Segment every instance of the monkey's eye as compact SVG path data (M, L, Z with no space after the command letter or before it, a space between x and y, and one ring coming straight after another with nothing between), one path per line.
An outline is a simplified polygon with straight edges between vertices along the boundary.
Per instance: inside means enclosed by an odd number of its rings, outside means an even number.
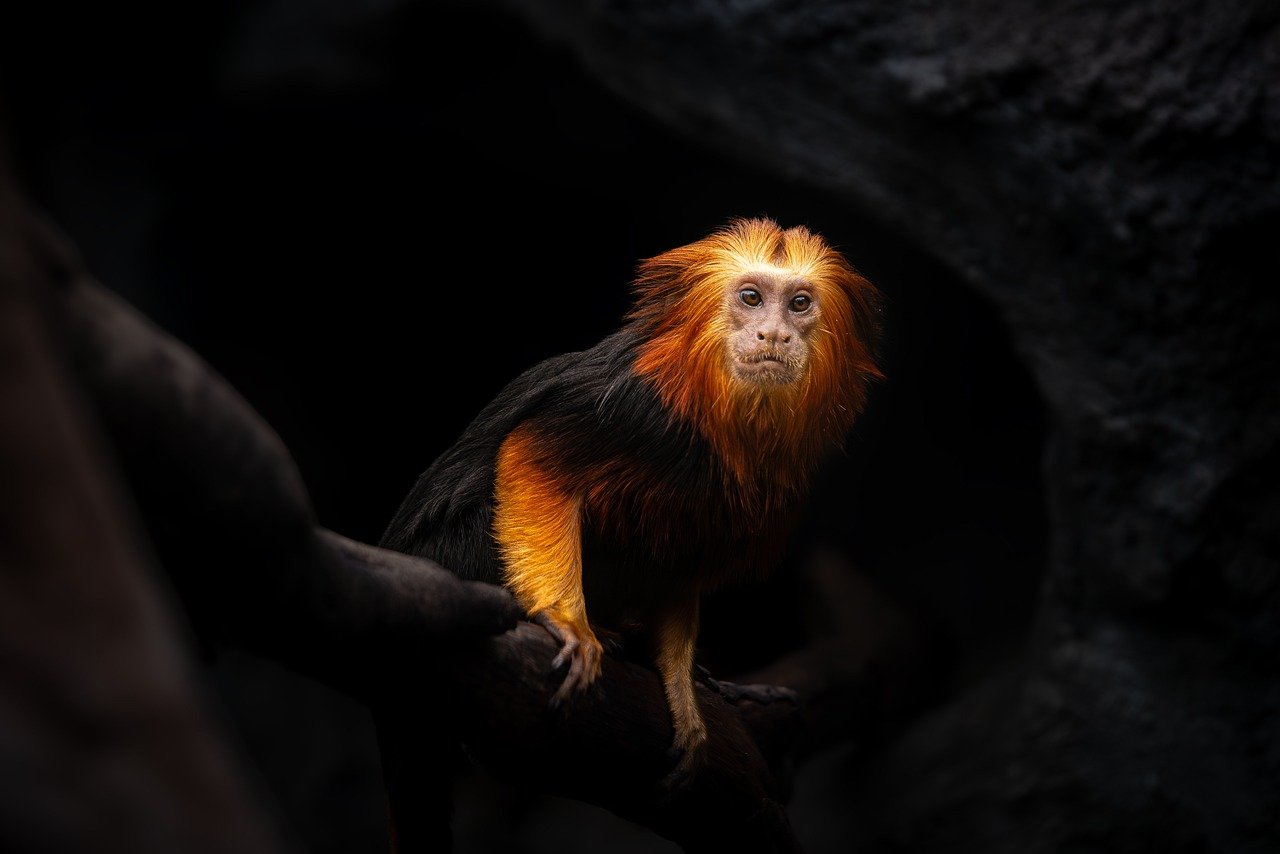
M812 298L805 294L796 294L790 301L789 307L791 311L798 313L804 312L809 309L812 303Z
M745 304L751 307L758 307L762 302L762 298L759 292L750 288L740 290L739 295L740 300Z

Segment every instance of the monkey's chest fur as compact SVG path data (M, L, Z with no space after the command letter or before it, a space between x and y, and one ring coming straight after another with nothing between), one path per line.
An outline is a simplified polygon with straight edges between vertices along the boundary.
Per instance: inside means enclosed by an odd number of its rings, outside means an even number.
M581 499L580 520L583 590L592 620L605 625L633 619L643 620L677 594L759 576L778 558L799 502L799 495L776 485L766 458L746 477L729 469L695 428L672 418L647 382L626 375L586 417L583 410L544 413L522 424L518 430L537 437L539 469L552 472L560 489Z
M648 462L627 460L628 478L605 482L588 492L582 514L583 589L592 618L606 624L634 618L644 621L653 609L662 607L673 595L692 588L703 589L762 576L778 560L797 505L796 496L770 495L767 484L741 484L725 480L714 460L702 460L698 465L682 467L677 476Z

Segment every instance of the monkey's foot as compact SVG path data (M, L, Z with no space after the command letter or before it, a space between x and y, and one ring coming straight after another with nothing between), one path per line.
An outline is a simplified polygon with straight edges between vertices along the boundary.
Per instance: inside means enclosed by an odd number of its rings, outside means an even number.
M678 732L671 750L673 754L677 754L679 758L675 766L662 781L662 788L669 793L674 793L690 783L696 775L706 756L707 733L704 725L700 724L686 732Z
M552 662L552 670L557 670L568 663L568 671L562 683L549 702L552 708L558 707L575 692L584 691L600 674L604 648L588 626L576 627L553 617L544 612L533 617L534 621L548 630L561 645L561 649Z

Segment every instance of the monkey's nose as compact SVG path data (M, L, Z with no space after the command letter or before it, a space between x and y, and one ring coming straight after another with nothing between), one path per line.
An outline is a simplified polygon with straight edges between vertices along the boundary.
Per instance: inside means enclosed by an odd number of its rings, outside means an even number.
M777 327L765 327L757 330L757 339L761 341L767 341L771 343L789 343L791 339L791 333L783 334Z

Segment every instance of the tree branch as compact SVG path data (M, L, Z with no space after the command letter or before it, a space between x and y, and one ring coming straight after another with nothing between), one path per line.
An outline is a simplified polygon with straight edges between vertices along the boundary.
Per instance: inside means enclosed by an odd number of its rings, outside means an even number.
M494 774L554 793L600 805L681 844L687 850L798 851L782 806L780 788L756 742L777 744L776 733L793 730L799 720L799 707L792 692L753 687L737 693L742 704L755 706L748 716L703 682L696 686L709 733L706 762L687 787L670 793L659 784L677 758L669 752L673 734L661 683L655 671L607 656L600 679L565 710L552 710L548 703L561 678L549 666L559 647L542 628L524 622L515 630L492 639L482 648L459 662L456 671L464 714L460 716L462 739L473 756Z

